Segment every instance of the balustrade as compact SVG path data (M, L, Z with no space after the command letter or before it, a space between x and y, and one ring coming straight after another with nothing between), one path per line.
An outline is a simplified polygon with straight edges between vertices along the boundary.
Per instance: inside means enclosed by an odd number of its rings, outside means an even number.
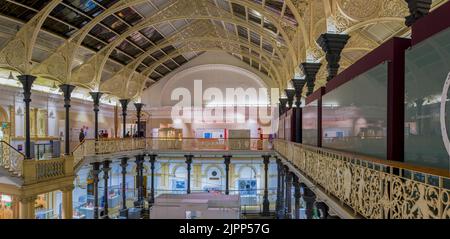
M170 139L148 138L138 138L134 139L113 139L94 141L96 140L86 140L78 146L75 149L73 153L74 159L74 164L77 165L82 161L84 157L102 154L107 154L137 150L158 151L222 151L239 150L262 151L272 150L272 145L269 140L251 139Z
M69 176L73 175L73 157L65 157L57 159L45 160L25 160L25 156L10 145L2 141L0 143L0 166L7 170L14 176L22 178L25 184L36 183L52 179Z
M376 159L319 148L312 147L285 141L277 140L273 143L275 150L315 183L323 188L327 193L332 195L351 208L357 213L367 218L380 219L410 219L414 218L435 219L450 219L450 193L449 186L450 180L448 171L436 170L413 166L402 163Z

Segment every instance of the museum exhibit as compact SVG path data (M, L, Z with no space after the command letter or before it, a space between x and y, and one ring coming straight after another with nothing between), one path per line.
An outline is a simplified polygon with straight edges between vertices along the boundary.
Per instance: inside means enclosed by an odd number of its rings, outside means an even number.
M0 0L0 219L41 219L131 220L192 219L254 220L263 219L317 220L334 219L450 219L450 126L449 90L450 86L450 3L446 0L77 0Z

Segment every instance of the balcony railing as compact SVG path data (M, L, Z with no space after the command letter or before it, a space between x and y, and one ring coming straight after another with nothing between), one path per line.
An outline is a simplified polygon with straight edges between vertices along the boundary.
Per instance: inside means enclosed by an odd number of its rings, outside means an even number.
M4 141L0 141L0 166L9 171L12 176L22 178L25 185L41 182L54 179L61 178L73 175L73 157L63 157L58 159L46 160L39 160L33 159L29 160L25 160L25 156L10 145Z
M450 192L449 188L450 180L448 171L425 168L390 161L382 160L324 149L307 146L286 141L276 140L274 144L274 149L317 185L321 186L327 193L335 197L359 214L367 218L380 219L411 219L415 218L434 219L450 219Z
M191 138L175 139L147 138L130 138L128 139L113 139L94 141L96 140L86 140L78 146L77 146L73 152L74 160L74 165L78 165L85 157L89 156L139 150L154 151L165 151L174 152L179 151L183 152L208 151L240 151L244 150L249 151L260 151L273 150L270 140L250 139L195 139Z

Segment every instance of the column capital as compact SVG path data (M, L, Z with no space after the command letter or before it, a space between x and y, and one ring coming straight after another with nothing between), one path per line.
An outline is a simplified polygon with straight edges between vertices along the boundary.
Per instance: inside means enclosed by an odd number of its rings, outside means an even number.
M36 195L34 196L30 196L18 197L17 200L18 201L21 203L29 203L33 202L37 200L37 196Z
M286 97L287 95L289 109L291 109L293 106L295 94L296 94L295 89L285 89Z
M95 108L96 107L98 107L100 104L100 100L103 95L103 93L101 92L91 92L88 94L90 94L93 100ZM99 110L97 108L95 109Z
M341 54L351 36L345 34L323 33L317 41L318 44L323 50L326 54L326 58L328 63L328 74L327 81L332 80L337 74L340 67Z
M120 99L119 101L121 105L122 109L122 112L126 114L126 113L128 106L128 105L130 101L129 99Z
M22 85L24 92L24 101L32 102L31 101L31 92L32 86L37 77L30 75L19 75L17 78Z
M271 163L270 162L271 155L262 155L263 161L263 163L267 165Z
M305 75L305 79L307 84L308 90L307 94L308 96L314 92L316 78L317 74L320 69L322 65L321 63L313 63L305 62L300 65L300 67Z
M428 14L431 8L432 2L432 0L404 0L407 2L410 14L410 15L406 17L405 26L410 27L419 19L423 17Z
M230 165L232 156L230 155L225 155L223 156L224 160L224 164L228 166Z
M75 90L76 86L75 86L68 84L63 84L59 86L60 89L63 93L63 95L65 99L65 101L69 101L70 102L72 92Z

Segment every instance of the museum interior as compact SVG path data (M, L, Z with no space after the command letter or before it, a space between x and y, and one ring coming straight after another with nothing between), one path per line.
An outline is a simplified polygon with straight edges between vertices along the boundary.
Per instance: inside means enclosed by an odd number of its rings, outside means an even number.
M70 0L0 0L0 219L450 219L450 143L447 113L450 81L450 3L446 0Z

